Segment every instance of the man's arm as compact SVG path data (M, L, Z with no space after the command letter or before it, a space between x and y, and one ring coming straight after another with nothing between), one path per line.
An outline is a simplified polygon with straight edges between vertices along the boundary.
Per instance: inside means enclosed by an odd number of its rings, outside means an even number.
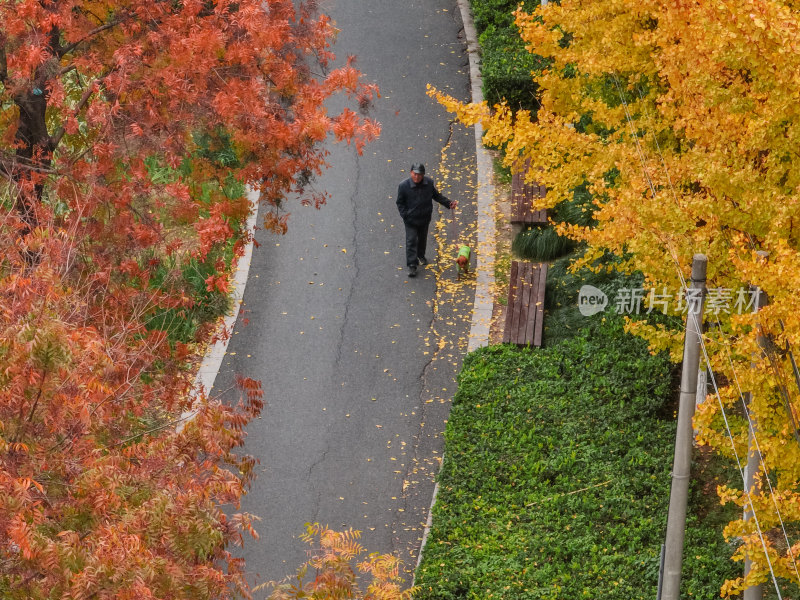
M406 218L407 206L406 189L402 182L398 187L396 202L397 207L401 218L405 221Z
M457 205L457 201L448 199L443 195L439 192L435 185L431 184L433 185L433 199L444 206L449 209L455 208Z

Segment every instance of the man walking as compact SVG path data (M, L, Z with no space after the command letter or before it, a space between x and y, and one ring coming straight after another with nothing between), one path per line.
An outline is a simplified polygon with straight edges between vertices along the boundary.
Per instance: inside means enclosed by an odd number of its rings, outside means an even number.
M425 265L429 263L425 255L427 244L428 228L431 220L433 207L432 199L450 209L456 209L458 202L454 200L449 200L437 190L431 178L425 176L425 166L420 163L413 163L411 167L410 177L399 184L396 202L400 215L404 223L406 235L406 258L409 277L416 277L418 264Z

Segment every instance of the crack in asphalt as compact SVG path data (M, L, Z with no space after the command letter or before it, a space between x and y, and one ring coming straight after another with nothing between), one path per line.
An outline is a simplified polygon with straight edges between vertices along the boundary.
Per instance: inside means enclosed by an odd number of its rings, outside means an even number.
M336 347L336 354L334 365L339 366L342 360L346 327L349 315L349 309L355 290L354 282L358 275L357 229L356 224L357 216L356 201L359 191L359 184L361 177L359 155L355 151L355 181L353 185L353 191L349 199L349 205L351 209L353 232L350 242L352 250L353 271L347 298L344 302L344 312L339 329L339 337ZM321 454L308 468L305 481L311 482L314 470L326 460L331 448L331 439L326 442L325 448ZM314 505L314 519L310 522L318 522L323 496L322 491L318 491L316 501Z
M319 464L325 461L330 450L330 445L326 443L326 448L322 453L320 457L309 466L306 478L306 480L310 483L312 479L312 472ZM323 494L321 489L316 492L316 500L314 504L314 517L308 522L315 523L319 522L319 516L321 509Z
M416 494L412 477L420 478L426 476L427 462L437 463L431 474L434 481L441 466L442 455L431 455L430 461L423 460L426 456L421 456L421 448L425 425L428 421L429 414L433 406L429 407L426 398L434 399L431 387L431 370L433 363L447 352L447 347L439 347L438 339L441 334L437 330L437 321L441 320L446 324L447 317L439 312L439 295L438 291L439 281L437 277L436 286L432 300L432 311L429 327L438 346L423 367L421 375L421 386L419 398L419 426L413 438L413 443L404 475L402 497L405 519L417 517L412 512L412 499ZM459 11L450 12L453 21L459 26L456 44L460 45L464 56L468 55L468 47L465 28L461 20ZM448 135L441 148L440 156L444 159L453 139L454 129L457 119L453 118L448 124ZM412 548L407 549L409 554L417 558L421 548L422 534L417 539L419 545L415 544L417 557L412 554ZM422 508L425 512L421 515L423 530L425 527L429 508L427 504ZM399 536L392 536L393 551L397 556ZM404 524L399 519L393 525L398 531ZM437 266L440 259L441 248L437 248ZM428 434L434 437L438 435L435 431ZM414 573L413 565L410 565L412 578ZM469 66L468 60L461 66ZM471 87L467 80L467 91Z
M338 367L342 360L345 332L348 321L351 303L356 290L354 283L357 279L359 270L358 259L357 213L356 208L356 200L358 196L361 177L361 172L359 156L355 150L355 181L353 187L353 191L349 199L349 204L351 211L353 229L353 233L351 241L353 268L348 294L344 304L344 312L340 329L339 330L339 340L337 346L337 351L334 364Z
M423 384L419 399L424 408L425 381L427 380L428 372L431 366L440 350L432 353L429 359L422 368L421 381ZM432 311L430 321L428 324L429 329L433 332L434 338L439 337L435 327L436 317L438 314L438 303L439 299L435 289L431 304ZM444 155L451 143L454 131L455 120L450 120L448 128L448 135L439 154ZM437 247L437 264L439 260L441 249ZM421 429L415 438L415 442L421 434Z
M330 444L326 442L326 448L322 452L319 458L309 465L308 470L306 477L307 481L311 481L313 470L321 463L326 460L327 456L330 451Z

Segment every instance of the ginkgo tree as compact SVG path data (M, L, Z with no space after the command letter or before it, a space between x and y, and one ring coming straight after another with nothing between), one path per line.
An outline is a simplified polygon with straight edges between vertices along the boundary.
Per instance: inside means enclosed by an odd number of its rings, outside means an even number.
M540 208L553 207L584 182L593 191L596 227L561 227L562 232L587 243L588 249L578 265L592 266L606 252L618 256L620 269L641 271L653 300L672 298L670 314L682 318L679 300L695 252L709 256L709 294L717 299L707 311L706 349L719 391L700 406L695 421L699 440L744 465L748 452L749 424L742 402L744 392L752 392L749 413L763 461L751 495L740 480L719 487L720 501L755 507L762 537L754 519L733 521L724 533L736 546L733 559L754 561L748 576L721 583L722 594L733 595L754 584L772 580L771 573L798 586L800 539L786 533L786 525L800 520L800 434L797 416L799 391L792 377L790 350L800 348L800 175L800 104L797 99L800 64L800 4L791 1L771 0L700 2L561 0L531 13L516 12L517 24L530 50L549 59L550 67L534 75L542 93L539 113L512 112L508 106L464 105L433 89L431 93L467 123L482 122L487 143L504 147L504 163L518 170L530 160L527 177L544 183L549 191ZM669 349L677 361L683 340L681 329L629 321L629 330L646 337L654 350ZM769 295L769 304L754 315L749 285L758 286ZM771 342L759 345L759 332ZM758 250L769 253L764 263Z
M242 401L238 407L190 395L191 371L186 362L210 332L205 326L191 339L175 339L171 330L197 303L183 273L210 272L203 283L208 291L226 292L229 256L239 255L248 236L241 225L251 206L242 194L230 193L232 181L256 189L266 209L265 226L280 233L287 227L287 198L318 206L326 199L307 185L325 166L325 138L354 142L357 151L378 134L379 126L361 114L378 90L362 80L351 59L334 68L331 46L337 30L311 3L282 0L0 0L0 490L0 595L4 598L216 598L248 593L242 564L228 549L252 529L253 517L221 510L224 504L236 507L253 474L253 460L234 452L244 439L244 426L262 407L259 383L241 377ZM337 92L351 96L352 106L332 115L324 102ZM178 429L177 422L194 401L196 417Z

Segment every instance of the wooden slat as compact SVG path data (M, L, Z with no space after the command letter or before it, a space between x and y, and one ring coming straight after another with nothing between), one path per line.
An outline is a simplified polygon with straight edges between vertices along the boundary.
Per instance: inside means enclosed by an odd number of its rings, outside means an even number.
M530 263L522 262L519 267L519 273L518 277L519 285L518 303L519 307L519 319L512 329L512 342L518 345L524 342L524 338L528 315L528 309L530 302Z
M528 271L526 278L526 285L528 289L528 296L525 308L525 320L521 323L519 345L530 345L531 336L533 331L532 324L532 320L535 316L535 309L537 274L537 266L529 263Z
M523 311L525 291L526 291L524 281L525 263L519 262L517 275L515 278L516 292L514 300L514 304L512 309L511 338L511 343L517 344L519 337L518 333L520 325L524 318Z
M545 291L547 267L547 263L539 263L535 264L519 261L512 261L509 285L509 294L503 336L503 343L511 343L522 346L540 346L542 341Z
M504 332L504 343L516 343L517 338L516 331L519 325L521 285L520 278L520 263L517 261L512 261L511 268L511 274L509 284L509 294L507 310L507 321L506 328Z
M512 176L511 215L511 223L523 222L524 214L524 184L522 181L522 173L514 173Z
M524 345L531 345L533 342L536 323L539 316L537 306L538 293L540 280L541 265L537 265L531 267L530 282L530 299L527 310L527 316L525 324L524 335L521 341Z
M523 173L514 173L512 176L512 200L511 223L534 224L543 224L547 223L547 210L532 210L532 204L534 199L545 197L547 191L545 186L535 183L525 184Z
M524 222L527 212L525 204L527 199L526 196L526 191L522 173L515 173L512 177L512 209L511 222Z
M511 272L509 282L509 291L505 322L503 338L503 343L510 343L513 317L513 310L516 299L518 265L517 261L512 261L511 268Z
M543 209L541 210L531 211L531 219L533 223L547 223L547 211ZM547 191L546 186L539 184L535 184L534 188L532 189L531 200L536 199L541 199L545 198Z
M545 293L546 285L546 279L548 267L547 263L542 263L539 268L539 284L536 299L536 312L535 327L533 335L533 345L539 347L542 345L543 330L544 310Z

